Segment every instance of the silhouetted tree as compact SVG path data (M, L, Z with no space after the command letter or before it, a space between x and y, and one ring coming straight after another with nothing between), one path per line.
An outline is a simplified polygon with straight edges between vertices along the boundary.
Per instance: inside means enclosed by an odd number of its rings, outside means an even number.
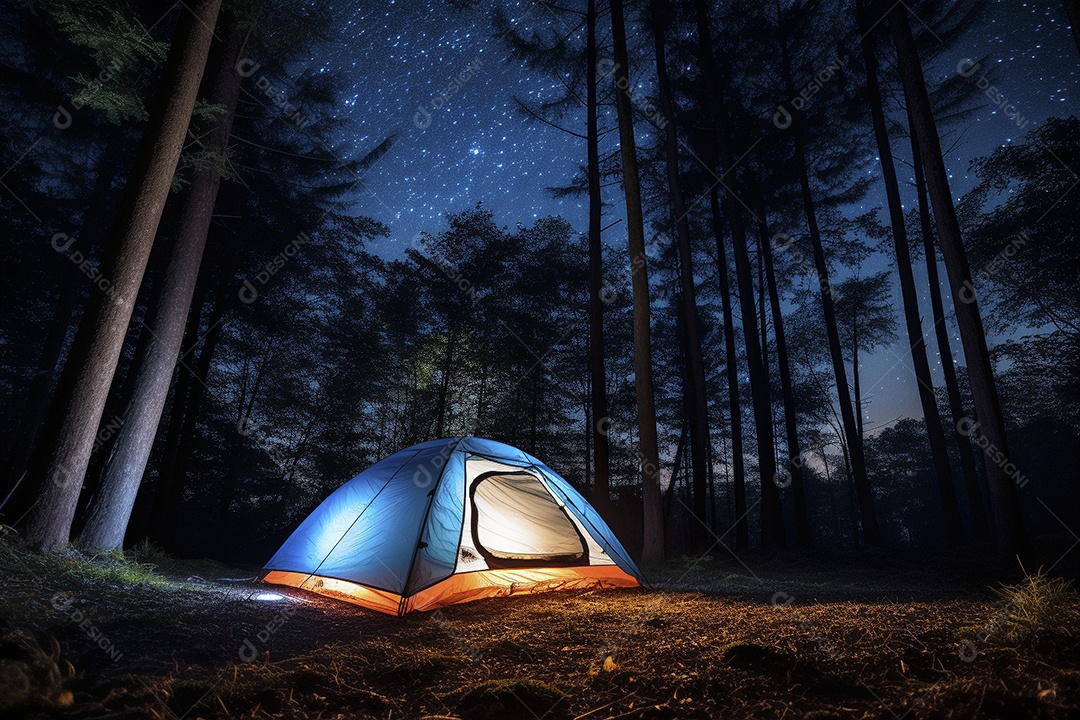
M776 548L784 545L784 537L773 443L773 427L771 401L763 354L758 331L747 234L739 199L732 188L737 178L733 177L723 183L724 191L723 207L732 239L743 332L749 374L757 440L761 491L762 542L766 547ZM724 176L735 166L730 137L731 128L726 108L727 99L721 89L727 87L730 79L719 71L713 54L706 2L698 0L696 11L700 55L707 84L716 92L711 107L714 116L719 176Z
M663 561L664 554L663 510L659 487L659 461L652 373L652 360L648 276L641 197L634 132L633 110L629 93L630 84L625 22L622 0L612 0L610 13L612 26L615 96L619 124L623 187L625 194L630 267L632 276L634 317L634 371L637 399L641 474L644 515L644 544L641 563L649 565Z
M240 90L242 76L235 70L250 31L254 8L245 7L227 12L220 26L224 39L215 63L207 73L205 102L221 110L206 129L197 131L202 137L202 151L178 212L179 218L170 252L147 328L153 339L139 365L131 398L124 412L125 421L80 539L84 546L105 549L121 549L129 519L157 430L180 349L222 174L228 163L228 142Z
M820 290L820 296L841 414L853 480L857 493L864 542L868 545L881 545L881 538L873 504L873 495L865 463L862 439L859 435L839 337L829 271L817 218L817 212L811 187L807 151L807 132L801 109L792 107L790 111L795 150L794 154L795 168L799 177L806 223ZM782 78L788 97L796 97L797 89L792 78L791 61L791 33L799 16L795 14L786 17L778 7L778 40L780 48Z
M906 6L896 6L887 13L897 55L898 68L911 118L911 132L918 137L919 148L942 251L954 299L954 306L968 369L977 418L981 427L977 431L1005 457L1009 456L1005 428L984 329L969 265L954 207L934 116L929 100L921 64L908 19ZM1005 558L1025 548L1026 540L1019 508L1015 481L1004 472L1003 463L986 463L992 523L998 551Z
M66 545L82 482L134 302L180 154L222 0L197 0L182 17L171 46L162 81L143 136L109 242L109 259L102 270L110 291L95 294L75 341L68 366L73 376L69 383L60 382L67 392L59 425L39 475L33 479L40 484L40 496L27 524L27 540L36 547L49 548Z

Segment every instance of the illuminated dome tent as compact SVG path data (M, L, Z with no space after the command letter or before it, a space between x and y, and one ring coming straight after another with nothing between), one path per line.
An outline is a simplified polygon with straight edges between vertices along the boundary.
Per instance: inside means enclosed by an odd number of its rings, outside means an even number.
M297 528L264 568L263 581L317 592L391 614L432 609L483 598L568 589L639 586L642 575L601 517L568 482L532 456L499 442L469 437L434 440L402 450L370 467L332 493Z

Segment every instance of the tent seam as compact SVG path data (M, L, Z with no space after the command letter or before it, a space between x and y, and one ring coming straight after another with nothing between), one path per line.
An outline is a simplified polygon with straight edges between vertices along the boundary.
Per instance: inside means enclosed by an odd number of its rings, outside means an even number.
M583 523L587 524L589 529L593 535L594 538L598 536L602 537L602 535L598 529L592 521L588 518L588 514L584 511L579 511L581 514L581 519ZM636 563L632 563L632 557L630 565L636 572L632 573L628 573L635 577L641 582L645 583L650 589L652 588L651 583L650 585L641 572L639 568L637 568ZM552 489L557 492L558 492L561 497L563 495L562 491L553 485L552 484ZM566 497L562 497L564 503L569 499ZM543 475L543 471L537 468L541 475ZM599 515L598 511L593 508L592 509ZM620 566L620 569L623 569L625 573L626 570ZM592 507L589 504L588 507ZM615 565L618 565L617 561Z
M458 447L465 438L460 436L455 442L443 465L428 497L428 501L414 544L409 567L406 574L399 604L398 615L404 616L404 607L409 596L409 585L420 549L418 546L423 534L437 492L444 477L445 471Z
M366 511L375 501L399 472L411 462L414 457L422 451L417 449L410 458L404 463L386 480L384 484L365 506L339 538L312 572L308 576L304 582L317 575L319 570L340 543L348 534ZM405 579L407 584L408 578Z

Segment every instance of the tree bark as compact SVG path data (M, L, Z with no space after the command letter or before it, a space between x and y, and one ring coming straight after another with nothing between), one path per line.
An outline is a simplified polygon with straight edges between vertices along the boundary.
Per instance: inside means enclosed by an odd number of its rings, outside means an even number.
M793 498L796 541L800 547L811 547L812 541L804 475L802 471L803 462L801 446L798 434L798 426L790 364L781 305L776 279L775 269L765 207L763 201L759 208L760 218L759 228L767 289L773 320L773 326L784 411L785 432L789 458L787 466Z
M915 180L918 197L918 205L935 333L953 425L953 434L958 446L960 461L972 517L974 535L979 542L989 543L991 539L984 498L971 441L961 430L961 421L965 416L961 391L955 368L943 303L931 217L917 136L910 132Z
M175 460L176 445L193 379L193 372L174 373L171 400L167 404L155 443L162 442L161 455L159 459L157 480L149 487L144 481L140 486L127 533L146 539L156 535L156 525L151 526L151 521L154 517L155 500L161 484L167 476L167 467L171 468ZM199 334L205 315L207 296L206 278L201 276L196 288L188 318L182 346L191 349L200 339Z
M689 393L690 454L692 470L694 529L694 551L703 552L711 545L707 513L707 449L709 442L708 403L700 326L697 308L688 213L680 186L678 142L674 109L666 60L665 35L671 21L671 9L668 0L651 0L659 100L664 121L664 142L667 185L676 232L679 261L680 309L686 334L685 348L687 355L688 375L685 392Z
M762 352L762 366L763 381L767 387L770 404L770 417L774 419L775 425L774 404L774 393L769 355L768 332L768 320L766 306L766 296L761 235L758 234L755 245L757 281L757 290L755 294L757 301L757 314L759 321L759 329ZM782 498L780 490L785 482L778 461L778 450L775 426L774 425L772 437L772 459L775 470L773 484L776 488L776 499L777 511L781 516L782 523ZM765 524L761 528L763 546L768 546L768 541L765 535Z
M585 417L585 435L584 439L585 451L583 468L584 474L583 494L587 497L592 497L594 488L592 474L592 460L593 456L592 445L592 439L596 423L593 422L590 400L586 400L583 405L583 409ZM591 398L591 389L589 397Z
M770 397L773 396L771 381L771 368L769 360L768 327L768 318L766 304L766 283L763 263L762 236L759 232L755 243L757 280L757 290L755 294L758 303L757 312L759 320L759 329L763 354L763 363L766 377L770 382ZM760 227L760 217L758 217Z
M80 538L85 547L109 550L121 548L131 513L153 444L178 358L221 179L220 162L212 162L195 172L181 205L177 227L168 263L161 279L162 286L147 327L153 339L140 363L133 393L124 413L125 421L100 489ZM215 67L209 76L208 103L226 108L204 140L206 152L222 155L226 152L242 78L235 69L250 30L227 14L223 21L225 41ZM181 361L181 372L189 372Z
M707 450L708 492L708 506L710 522L709 526L714 534L719 535L719 526L716 508L716 494L715 471L714 448L712 435L710 438L710 444Z
M807 142L801 112L792 109L792 127L794 134L796 170L799 174L803 204L819 283L824 317L840 410L850 458L852 475L857 494L864 542L871 546L881 545L880 530L874 508L872 492L867 475L863 444L858 432L842 351L826 261L809 180L809 172L805 149ZM789 51L785 34L781 32L780 41L783 79L789 96L794 97L796 92L791 76Z
M631 100L626 91L630 86L623 0L610 0L613 48L615 66L615 95L619 126L622 171L626 205L627 230L633 289L633 320L635 384L638 415L644 532L642 564L647 566L661 563L664 558L663 510L660 496L658 470L659 466L651 351L650 305L642 207Z
M83 488L72 526L72 535L79 537L88 520L90 507L96 502L103 482L106 467L115 453L118 437L123 430L125 411L134 392L136 379L145 357L155 340L146 324L155 292L161 280L160 269L152 266L157 258L153 257L144 277L143 289L139 293L145 297L136 306L124 345L131 348L130 353L122 351L104 407L102 427L114 425L119 421L120 428L113 436L96 445L87 467Z
M605 362L605 342L603 332L603 315L602 218L601 174L600 170L597 87L597 17L596 0L588 0L586 17L587 31L587 109L587 146L589 209L588 246L589 250L589 339L590 398L592 421L589 428L593 462L593 501L603 513L609 501L610 465L608 437L601 430L599 423L608 416Z
M744 338L750 382L756 432L760 475L762 540L765 548L775 549L784 546L784 532L775 462L771 401L762 350L758 334L751 265L744 221L731 185L736 179L729 176L724 183L725 192L722 206L731 231ZM721 78L712 53L706 0L696 0L699 50L707 86L720 95ZM710 100L710 113L716 122L715 143L721 171L726 175L734 165L727 137L729 123L722 96Z
M722 229L721 209L717 190L715 186L710 191L710 206L712 226L716 241L717 263L723 317L728 393L731 433L732 479L735 520L735 549L740 551L749 549L749 539L746 519L747 511L741 406L734 324L728 263Z
M861 441L865 439L863 421L864 414L861 394L859 349L858 338L858 316L857 309L853 307L852 318L853 339L852 344L852 378L856 424L856 431Z
M212 309L209 314L203 345L194 364L194 373L185 373L180 376L188 384L187 400L183 408L179 410L182 419L177 426L177 431L174 437L171 426L161 466L162 470L154 490L153 509L151 513L153 531L152 535L159 543L168 548L173 546L177 525L178 514L182 503L187 477L187 471L194 452L199 414L207 387L212 360L221 334L222 322L229 300L234 297L231 286L219 280ZM177 422L176 410L172 422Z
M109 244L110 257L102 273L110 284L108 292L95 292L86 318L74 343L71 366L74 377L71 394L66 397L55 444L50 448L42 471L35 480L40 484L40 495L27 524L27 542L34 548L53 548L66 545L89 457L132 310L183 145L222 0L192 0L183 14L171 45L160 88L139 146Z
M963 526L946 445L946 441L935 394L925 344L900 191L889 140L880 87L874 34L868 26L862 0L856 0L856 13L861 33L861 42L867 77L866 93L871 115L886 192L910 352L921 406L926 426L944 518L947 539L950 545L962 545L964 541Z
M663 494L663 500L665 521L670 520L673 500L676 493L675 489L678 477L679 469L683 459L688 433L687 423L685 421L682 426L673 461L672 470L667 490Z
M912 124L911 131L918 136L920 153L942 252L952 292L978 423L966 423L962 429L986 439L1004 459L1001 464L989 460L985 464L988 478L991 521L998 552L1003 559L1018 553L1026 553L1027 548L1016 483L1005 471L1003 466L1010 456L1003 417L987 343L966 254L952 198L936 125L925 84L921 63L908 20L906 6L896 5L888 14L898 61L898 67Z

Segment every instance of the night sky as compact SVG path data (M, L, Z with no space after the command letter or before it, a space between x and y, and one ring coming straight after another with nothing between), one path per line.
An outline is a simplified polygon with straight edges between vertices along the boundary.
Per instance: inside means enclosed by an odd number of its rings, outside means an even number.
M376 8L365 5L344 11L340 38L329 54L311 58L311 67L337 71L356 80L339 113L355 124L354 154L364 154L391 133L398 132L397 145L363 177L366 189L356 210L388 224L392 235L368 248L386 258L400 257L417 231L439 232L445 213L460 211L480 202L495 212L497 221L511 225L558 213L583 232L587 226L586 198L553 199L545 188L567 183L585 159L585 142L520 115L512 96L535 100L559 94L561 87L554 78L532 72L509 59L507 45L494 35L485 9L454 12L441 2L422 7L415 3L392 0ZM926 72L930 81L954 73L960 59L987 57L999 88L1027 122L1022 131L987 98L965 128L954 128L942 144L959 142L947 159L957 197L974 184L967 172L969 161L1038 127L1047 117L1074 113L1080 75L1077 55L1060 2L1034 3L994 0L988 23L971 29ZM921 415L905 339L866 358L862 366L868 430L904 415ZM508 15L524 29L557 22L548 10L528 0L508 6ZM433 99L462 71L472 76L442 104ZM861 210L885 205L880 187L864 201ZM626 238L618 224L604 239L622 248ZM611 133L602 140L601 154L617 148L617 133ZM882 268L884 259L870 259L867 271ZM615 188L608 190L605 200L619 206ZM930 314L926 293L921 297L924 319ZM905 157L904 142L893 141L899 157ZM958 337L952 351L962 362ZM899 283L894 279L894 296L899 306ZM639 130L638 143L653 142ZM917 281L926 283L916 264ZM309 130L319 135L317 122ZM917 21L912 28L926 32Z

